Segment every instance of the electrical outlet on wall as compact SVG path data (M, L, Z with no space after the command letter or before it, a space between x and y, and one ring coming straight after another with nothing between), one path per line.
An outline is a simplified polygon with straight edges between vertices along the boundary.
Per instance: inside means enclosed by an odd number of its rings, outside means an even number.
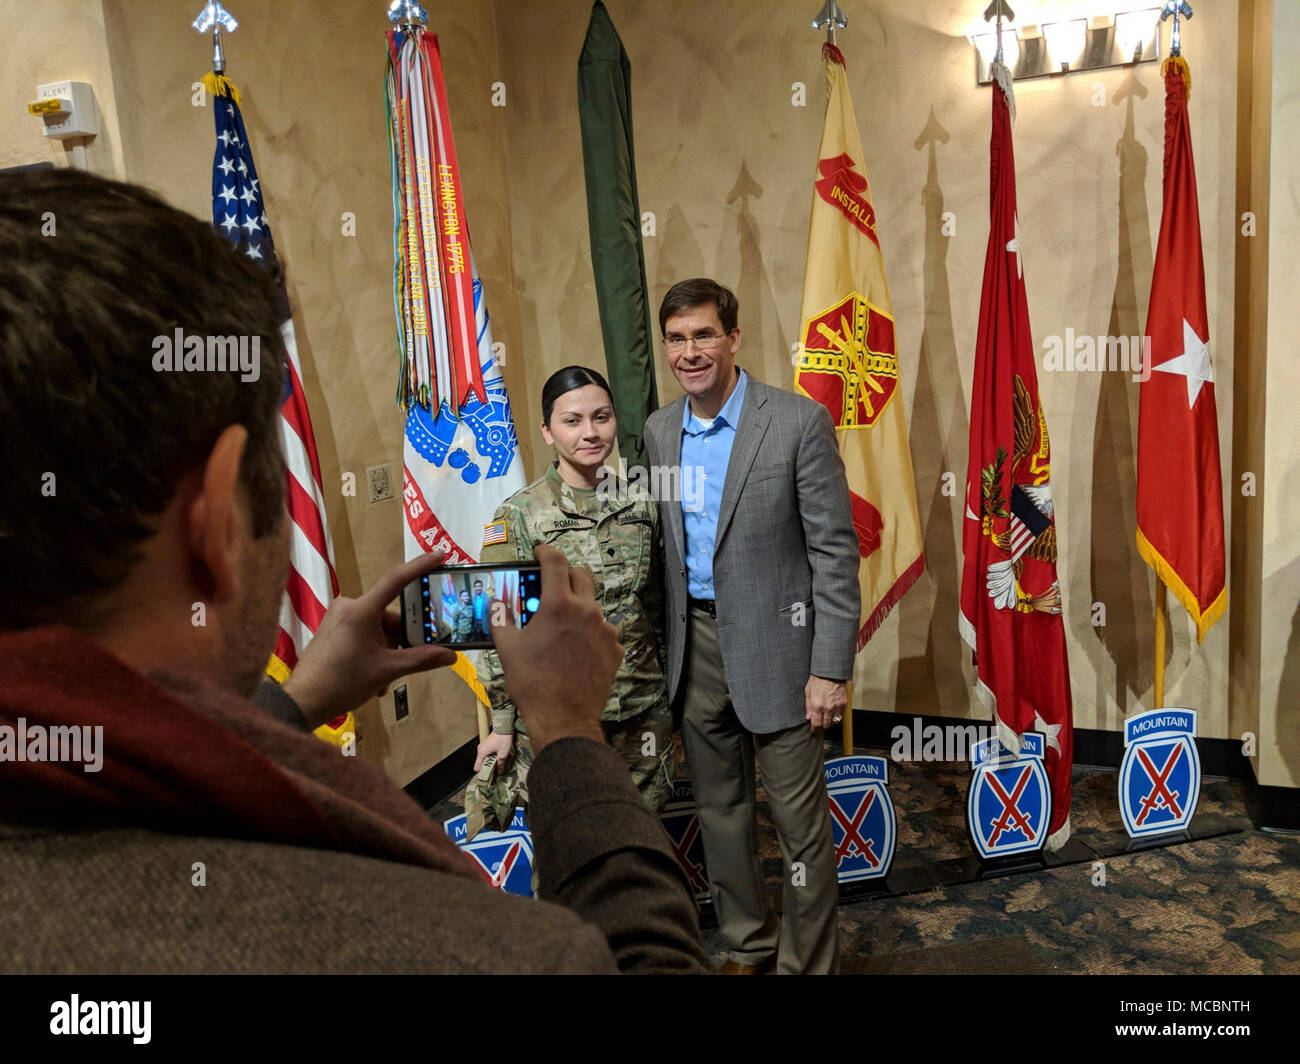
M409 708L406 685L402 685L394 688L394 698L395 720L400 720L406 718L409 714Z
M388 467L383 465L366 468L367 479L370 503L392 498L392 492Z

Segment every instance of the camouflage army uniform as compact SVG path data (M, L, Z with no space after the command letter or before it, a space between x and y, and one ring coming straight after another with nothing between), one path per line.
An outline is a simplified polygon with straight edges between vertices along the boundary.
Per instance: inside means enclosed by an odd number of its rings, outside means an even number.
M463 642L471 639L474 617L473 604L458 602L452 612L452 619L456 639Z
M571 565L589 569L605 619L615 626L625 653L600 720L607 742L622 755L643 798L657 813L671 790L673 721L666 690L663 647L660 530L658 508L648 493L607 481L598 489L575 489L563 481L554 462L544 475L511 497L496 512L489 532L503 523L507 540L482 547L480 563L532 561L536 544L547 544L560 549ZM506 774L493 777L494 765L485 764L466 794L469 832L508 825L515 802L527 803L527 774L533 756L524 725L506 691L498 655L492 650L481 655L477 674L488 692L494 733L514 733L515 744Z

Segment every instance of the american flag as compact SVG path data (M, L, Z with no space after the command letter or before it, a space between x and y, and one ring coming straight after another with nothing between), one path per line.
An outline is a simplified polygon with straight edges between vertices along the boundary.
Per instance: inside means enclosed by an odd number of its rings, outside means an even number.
M288 355L287 376L279 428L287 467L287 503L292 525L289 577L280 610L279 633L267 673L283 683L338 592L331 537L328 528L318 456L301 377L301 367L286 293L281 285L283 321L281 329ZM263 198L234 86L225 77L210 75L204 80L213 98L216 134L212 184L213 224L250 258L271 268L277 259L265 212Z

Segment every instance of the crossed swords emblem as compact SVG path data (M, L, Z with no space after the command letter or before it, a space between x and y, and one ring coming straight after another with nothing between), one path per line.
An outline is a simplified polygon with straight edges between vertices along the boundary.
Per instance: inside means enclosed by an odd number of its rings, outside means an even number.
M700 827L698 817L692 816L679 843L670 837L669 841L679 865L687 875L692 887L698 892L707 894L710 890L710 884L702 877L702 868L690 859L688 852L699 833Z
M1178 800L1181 796L1179 792L1169 790L1167 781L1183 752L1183 745L1179 742L1171 752L1162 766L1158 771L1148 756L1146 750L1139 747L1135 753L1152 783L1152 789L1141 800L1141 809L1136 819L1136 825L1143 825L1153 811L1168 810L1176 820L1183 816Z
M847 857L853 856L854 849L864 858L872 868L879 867L880 860L873 848L874 839L862 839L861 826L876 796L876 791L873 789L868 791L865 799L858 808L851 821L834 800L830 804L831 814L843 830L843 837L835 851L836 867Z
M1031 776L1032 766L1026 764L1021 769L1009 796L995 775L989 772L985 777L1003 807L1001 813L990 821L992 829L987 843L989 847L995 846L1004 832L1015 830L1021 831L1026 839L1032 839L1034 833L1027 814L1019 809L1018 802Z
M522 852L522 841L515 841L507 852L497 871L494 875L480 857L472 851L468 851L480 867L481 873L490 886L503 891L505 883L518 860Z

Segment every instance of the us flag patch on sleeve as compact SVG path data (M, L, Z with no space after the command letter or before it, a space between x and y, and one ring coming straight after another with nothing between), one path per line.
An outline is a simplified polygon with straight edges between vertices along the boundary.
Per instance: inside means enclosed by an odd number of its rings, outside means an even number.
M507 542L507 537L505 521L497 521L484 526L484 534L482 544L484 546Z

